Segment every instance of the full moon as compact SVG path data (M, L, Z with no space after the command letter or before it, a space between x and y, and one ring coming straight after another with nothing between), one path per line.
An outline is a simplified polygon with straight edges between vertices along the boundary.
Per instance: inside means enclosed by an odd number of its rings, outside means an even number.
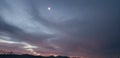
M51 9L51 7L48 7L49 12Z

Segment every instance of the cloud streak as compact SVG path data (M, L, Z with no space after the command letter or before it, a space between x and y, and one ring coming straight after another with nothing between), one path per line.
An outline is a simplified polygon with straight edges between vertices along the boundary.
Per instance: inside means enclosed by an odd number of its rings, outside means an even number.
M23 46L19 48L22 48L34 54L34 55L38 55L40 53L35 52L34 49L34 48L38 48L38 47L30 44L26 42L20 42L14 41L9 37L4 36L0 36L0 43L15 44L16 45L21 45Z
M10 47L7 45L12 44L17 45L19 46L15 47L16 49L25 50L32 53L33 54L39 54L37 53L50 55L51 53L61 55L80 56L91 58L98 58L102 56L104 56L101 58L108 58L111 56L116 56L120 55L120 42L119 38L120 38L119 34L120 34L119 20L120 16L119 15L120 11L119 2L118 0L99 0L101 1L95 0L97 1L79 0L74 1L72 0L65 0L67 1L61 0L35 0L9 0L1 0L0 3L0 43L2 47L0 47L1 49L6 47ZM52 7L50 11L49 12L48 7ZM12 49L10 48L5 48L8 49ZM5 43L7 44L2 44Z

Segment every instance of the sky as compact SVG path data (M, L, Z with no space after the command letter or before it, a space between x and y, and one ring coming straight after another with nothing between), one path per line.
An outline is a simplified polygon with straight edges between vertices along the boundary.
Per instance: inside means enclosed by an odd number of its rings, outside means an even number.
M84 58L113 58L119 56L120 56L120 7L120 1L118 0L0 0L0 51L8 51L6 52L13 51L14 53L21 54L25 54L44 55L56 55L75 56L80 56Z

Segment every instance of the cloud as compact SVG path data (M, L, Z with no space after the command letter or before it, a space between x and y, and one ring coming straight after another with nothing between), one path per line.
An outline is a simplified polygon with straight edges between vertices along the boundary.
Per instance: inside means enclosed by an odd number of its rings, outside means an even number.
M35 52L34 49L37 48L38 48L38 47L30 44L26 42L20 42L12 40L10 37L2 36L0 36L0 43L10 44L19 45L20 46L21 45L23 46L18 48L22 48L36 55L40 53Z
M22 32L22 30L14 26L7 24L1 16L0 17L0 29L1 33L3 30L4 32L13 33Z
M102 56L119 55L120 53L120 43L119 37L120 39L119 32L120 34L119 28L120 30L119 23L119 10L120 10L118 1L116 0L112 1L114 0L106 1L108 0L102 1L104 0L97 1L79 0L81 1L75 0L77 1L70 0L62 1L64 0L57 1L59 0L54 0L50 1L46 0L35 0L37 1L29 0L25 0L17 1L19 0L14 0L8 1L10 0L4 0L6 1L1 0L0 5L0 32L0 42L2 43L19 45L21 48L22 46L21 50L23 49L33 53L33 54L37 54L37 52L49 54L50 53L56 53L62 55L70 55L85 56L90 58L91 54L92 56L96 55L96 58L99 56L104 55ZM51 7L52 7L51 12L46 8ZM20 49L19 47L16 49Z

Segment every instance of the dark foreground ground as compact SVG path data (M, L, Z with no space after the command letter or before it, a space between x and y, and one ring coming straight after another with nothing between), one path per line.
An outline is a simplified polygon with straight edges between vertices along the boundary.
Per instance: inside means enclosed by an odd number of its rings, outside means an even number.
M25 54L27 55L20 55L10 54L4 55L6 54L2 55L4 54L0 55L0 58L70 58L66 56L56 56L58 57L50 56L46 57L42 56L37 56L29 55Z

